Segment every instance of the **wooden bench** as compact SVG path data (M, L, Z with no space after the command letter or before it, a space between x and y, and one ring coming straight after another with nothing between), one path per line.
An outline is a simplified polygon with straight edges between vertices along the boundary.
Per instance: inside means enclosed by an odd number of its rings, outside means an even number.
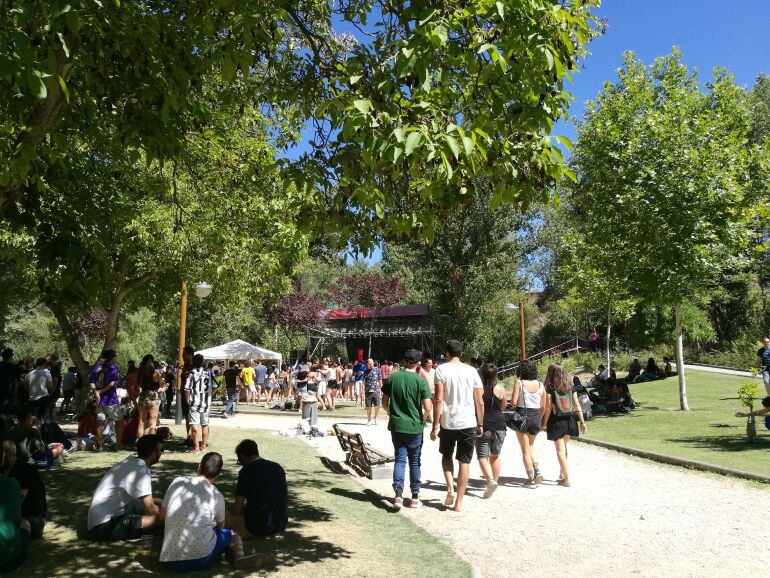
M392 464L395 460L395 457L382 452L365 443L361 434L348 432L335 424L333 429L343 451L347 452L346 463L355 469L360 475L364 475L373 480L378 479L389 479L392 475Z

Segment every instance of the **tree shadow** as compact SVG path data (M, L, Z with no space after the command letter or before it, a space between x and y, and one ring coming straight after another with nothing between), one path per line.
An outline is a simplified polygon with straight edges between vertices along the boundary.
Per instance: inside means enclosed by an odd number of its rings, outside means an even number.
M140 542L134 541L111 543L87 541L87 513L93 491L110 466L104 465L70 467L64 466L41 472L46 486L48 501L48 522L43 538L30 542L26 563L11 576L37 577L65 575L69 577L148 574L173 576L178 574L167 571L158 559L162 543L162 529L154 535L151 553L142 551ZM287 469L289 485L289 522L287 530L279 535L246 541L245 553L262 552L269 553L277 559L277 568L327 560L349 558L352 553L339 545L301 530L310 523L327 522L334 518L332 512L315 504L308 487L319 487L319 472ZM153 468L153 495L160 498L177 475L195 475L195 463L174 458L165 453L160 462ZM232 499L239 468L229 461L217 482L218 488L228 499ZM245 576L250 574L232 569L223 558L206 569L196 572L196 576L206 577L227 574ZM72 460L86 458L75 454Z
M766 450L770 449L770 438L761 437L750 443L746 437L737 434L728 436L695 436L680 438L667 439L666 441L684 445L692 448L705 449L732 453L762 450Z

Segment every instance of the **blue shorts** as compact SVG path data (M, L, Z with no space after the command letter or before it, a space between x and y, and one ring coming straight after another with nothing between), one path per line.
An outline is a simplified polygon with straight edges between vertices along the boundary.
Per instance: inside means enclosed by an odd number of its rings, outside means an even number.
M229 547L233 536L233 531L228 529L221 529L219 530L214 530L216 537L216 543L214 549L208 556L201 558L189 560L175 561L166 562L166 567L170 570L180 572L191 572L205 568L215 561L217 557Z

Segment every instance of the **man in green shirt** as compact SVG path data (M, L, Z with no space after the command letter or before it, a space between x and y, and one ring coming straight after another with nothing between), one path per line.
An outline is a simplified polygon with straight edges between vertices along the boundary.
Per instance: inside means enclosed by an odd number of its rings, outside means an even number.
M405 478L405 467L408 459L410 470L410 484L411 494L410 507L419 507L421 453L423 442L423 429L431 411L431 395L427 381L417 373L421 352L411 348L404 354L405 366L404 371L393 371L386 380L382 389L382 405L390 417L388 427L391 432L395 456L393 479L393 486L395 493L394 506L399 510L403 505L403 490Z

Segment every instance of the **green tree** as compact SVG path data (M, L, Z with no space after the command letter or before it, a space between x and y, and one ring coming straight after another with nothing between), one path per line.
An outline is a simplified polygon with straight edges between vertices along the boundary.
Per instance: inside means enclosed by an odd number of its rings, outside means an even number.
M649 68L627 52L616 84L606 83L596 100L588 104L584 119L578 123L578 139L571 162L579 178L569 192L580 221L586 249L601 256L599 275L612 275L636 298L674 306L675 315L677 360L682 410L688 410L682 354L681 303L716 275L747 242L747 222L767 176L767 165L759 147L748 142L751 100L725 69L715 69L713 80L705 85L681 61L681 52L657 59Z

